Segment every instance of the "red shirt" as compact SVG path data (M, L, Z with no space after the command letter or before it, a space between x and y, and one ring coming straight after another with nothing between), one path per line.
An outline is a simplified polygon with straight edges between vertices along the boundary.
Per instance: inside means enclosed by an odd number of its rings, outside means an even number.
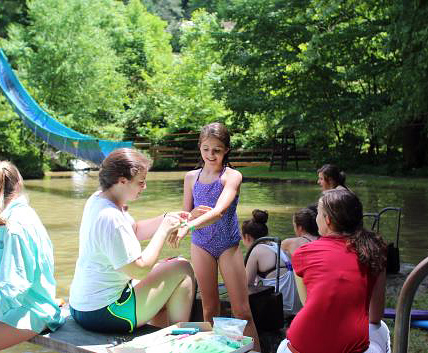
M302 246L292 255L292 263L295 273L302 278L307 290L307 299L303 307L293 320L287 332L287 336L293 347L302 353L315 353L364 352L369 346L369 304L376 277L370 276L367 267L359 265L356 253L348 249L346 245L346 238L339 236L328 236Z

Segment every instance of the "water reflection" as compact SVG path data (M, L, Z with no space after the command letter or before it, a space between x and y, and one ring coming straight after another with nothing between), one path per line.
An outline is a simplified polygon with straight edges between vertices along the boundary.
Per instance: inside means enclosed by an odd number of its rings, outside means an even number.
M54 246L55 268L58 287L57 296L67 298L78 253L78 231L82 212L85 201L98 188L98 179L96 173L90 173L61 173L42 180L29 180L25 182L31 205L37 211L48 230ZM428 216L428 194L426 189L418 190L378 189L366 186L362 186L354 189L363 202L365 212L374 212L388 206L402 207L403 211L400 244L401 261L416 264L428 255ZM315 184L276 183L264 182L246 182L242 184L238 212L240 222L251 217L252 209L257 208L269 211L269 227L271 235L285 238L294 235L291 221L293 213L300 208L315 203L320 195L319 187ZM130 205L130 212L137 219L153 217L168 211L180 209L182 204L183 180L184 172L165 173L151 172L148 177L147 188L140 199ZM395 214L386 214L382 220L381 231L390 242L395 239ZM53 352L27 343L4 351L9 353L28 352ZM177 255L177 250L165 248L162 253L163 257ZM186 254L190 246L188 237L181 244L182 251Z

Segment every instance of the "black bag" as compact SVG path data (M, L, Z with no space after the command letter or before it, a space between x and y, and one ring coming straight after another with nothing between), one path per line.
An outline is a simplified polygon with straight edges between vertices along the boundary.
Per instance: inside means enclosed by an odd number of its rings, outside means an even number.
M261 292L257 295L249 295L249 301L255 325L258 331L271 331L283 328L284 327L283 304L282 292L275 292L273 287L258 287L261 288L270 288Z
M272 241L278 244L276 267L276 287L268 286L259 286L249 287L249 301L255 325L258 331L271 331L284 328L285 321L284 323L283 306L283 299L282 294L279 290L280 264L280 258L281 242L279 238L275 237L262 237L253 243L246 255L244 263L246 263L252 250L257 244L268 241Z
M394 273L394 274L399 272L400 268L399 248L395 246L395 244L391 242L387 246L387 265L386 269L387 273Z

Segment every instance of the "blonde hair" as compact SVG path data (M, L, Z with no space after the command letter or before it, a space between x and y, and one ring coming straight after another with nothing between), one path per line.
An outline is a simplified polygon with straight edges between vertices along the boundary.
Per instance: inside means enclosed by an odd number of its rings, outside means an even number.
M7 161L0 161L0 214L7 205L16 195L20 194L23 186L23 182L22 177L18 169L11 162ZM0 225L6 224L6 220L0 217Z

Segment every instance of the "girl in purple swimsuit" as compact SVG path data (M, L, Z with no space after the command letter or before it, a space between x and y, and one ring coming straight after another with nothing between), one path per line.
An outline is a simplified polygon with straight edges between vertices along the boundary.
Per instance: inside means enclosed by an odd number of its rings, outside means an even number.
M186 234L192 233L191 257L197 281L201 292L204 320L212 322L212 317L220 315L220 304L218 288L218 268L226 285L234 317L248 320L244 334L253 337L255 341L255 349L259 351L259 343L249 304L245 268L242 254L238 246L241 238L236 210L242 177L241 173L227 166L230 149L230 136L225 126L219 123L213 123L203 127L200 134L198 144L203 164L202 168L188 172L185 177L184 184L184 210L192 213L186 225L180 228L177 235L170 237L170 243L177 247L179 242Z

